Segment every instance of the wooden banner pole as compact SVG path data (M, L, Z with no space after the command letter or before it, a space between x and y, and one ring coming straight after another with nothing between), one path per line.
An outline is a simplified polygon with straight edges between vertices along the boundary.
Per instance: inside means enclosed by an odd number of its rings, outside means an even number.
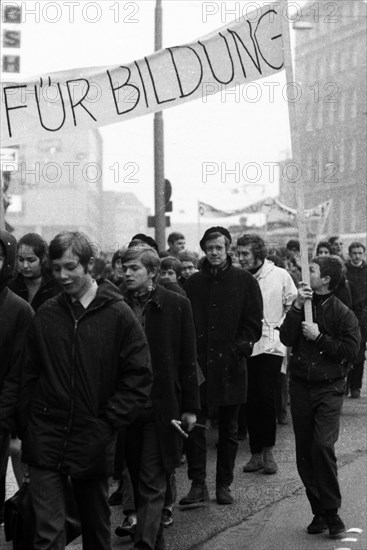
M307 234L306 222L304 208L303 172L302 168L297 115L297 101L292 100L288 100L288 107L290 127L291 142L292 158L297 170L296 179L295 183L296 187L297 218L300 246L302 277L302 281L309 286L310 282L308 257ZM288 0L281 0L280 8L282 11L281 17L283 41L284 67L285 67L287 84L295 83L293 71L289 24L288 7ZM307 300L305 304L305 320L312 323L312 305L311 300Z
M2 166L0 166L0 230L5 230L6 225L5 224L5 218L4 199L4 184L3 177Z

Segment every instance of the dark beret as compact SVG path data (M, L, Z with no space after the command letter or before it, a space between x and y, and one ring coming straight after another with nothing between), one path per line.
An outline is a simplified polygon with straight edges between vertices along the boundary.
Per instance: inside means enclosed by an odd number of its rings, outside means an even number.
M158 246L155 240L151 237L147 235L143 234L137 234L132 237L132 241L137 240L139 240L145 243L154 249L158 252Z
M219 233L226 237L229 241L231 244L232 240L232 239L230 234L228 230L223 227L219 226L214 226L216 227L212 227L205 231L204 235L200 241L200 246L203 251L205 251L205 246L204 246L206 241L209 240L210 235L214 233Z

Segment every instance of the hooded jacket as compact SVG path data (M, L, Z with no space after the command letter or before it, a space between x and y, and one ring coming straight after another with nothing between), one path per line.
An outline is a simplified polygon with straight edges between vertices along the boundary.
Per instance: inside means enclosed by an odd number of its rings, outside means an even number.
M116 431L132 422L145 403L150 392L152 380L149 349L143 330L116 287L107 280L99 285L96 296L79 319L75 319L70 301L64 292L49 300L37 311L27 338L27 357L23 374L20 415L23 429L23 461L36 466L79 478L104 477L112 474Z
M14 271L16 252L16 239L6 231L0 230L0 242L5 254L4 264L0 274L0 432L7 433L13 428L15 411L17 403L20 377L20 372L24 350L25 335L33 315L32 307L7 288L7 283L12 277Z

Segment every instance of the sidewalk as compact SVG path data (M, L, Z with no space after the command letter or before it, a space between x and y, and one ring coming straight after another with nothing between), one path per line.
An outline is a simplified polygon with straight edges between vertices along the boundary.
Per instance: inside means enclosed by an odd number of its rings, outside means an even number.
M181 511L177 505L174 510L174 525L164 531L168 550L280 550L333 550L341 547L330 545L330 539L318 536L314 538L306 535L304 529L310 519L310 512L296 468L292 424L278 427L275 455L279 468L278 474L268 477L259 472L248 474L242 473L242 467L249 457L248 441L240 441L235 469L235 478L231 489L236 501L233 506L218 506L215 501L215 472L217 431L211 428L208 432L208 457L207 480L211 501L209 506L193 510ZM342 515L348 526L365 528L362 521L366 505L366 470L367 436L366 432L367 390L365 385L361 399L345 399L341 420L340 436L337 445L338 462L344 500ZM121 507L116 506L111 509L112 543L114 550L131 550L132 546L128 539L117 537L113 532L122 519ZM187 476L187 468L185 464L177 470L177 499L181 498L187 491L190 485ZM82 550L80 537L68 546L67 550ZM0 549L11 550L11 544L5 544L2 528L0 534ZM356 546L356 542L342 547L367 550L367 544L364 540L364 546ZM7 489L14 489L15 485L9 471ZM269 546L279 535L284 536L275 547ZM323 540L327 546L319 546ZM230 547L232 536L235 543ZM258 535L260 541L254 542ZM248 540L251 544L243 546ZM308 544L302 548L301 543Z
M240 524L223 532L204 543L193 548L193 550L255 550L346 550L350 548L354 550L367 550L366 524L367 512L366 498L367 492L367 454L341 468L339 472L343 501L341 515L348 529L355 528L363 529L362 534L349 533L340 540L333 540L328 537L327 531L320 535L308 535L305 529L312 517L309 505L303 489L288 497L267 507L250 517Z

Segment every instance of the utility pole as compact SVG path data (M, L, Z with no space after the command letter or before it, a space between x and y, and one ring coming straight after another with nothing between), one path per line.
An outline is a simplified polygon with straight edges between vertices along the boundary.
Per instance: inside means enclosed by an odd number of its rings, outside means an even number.
M154 185L155 207L155 218L154 222L155 232L155 239L158 245L159 250L162 251L165 249L165 228L166 224L164 192L164 133L163 114L161 111L154 114ZM162 0L156 0L155 13L155 51L162 49Z

